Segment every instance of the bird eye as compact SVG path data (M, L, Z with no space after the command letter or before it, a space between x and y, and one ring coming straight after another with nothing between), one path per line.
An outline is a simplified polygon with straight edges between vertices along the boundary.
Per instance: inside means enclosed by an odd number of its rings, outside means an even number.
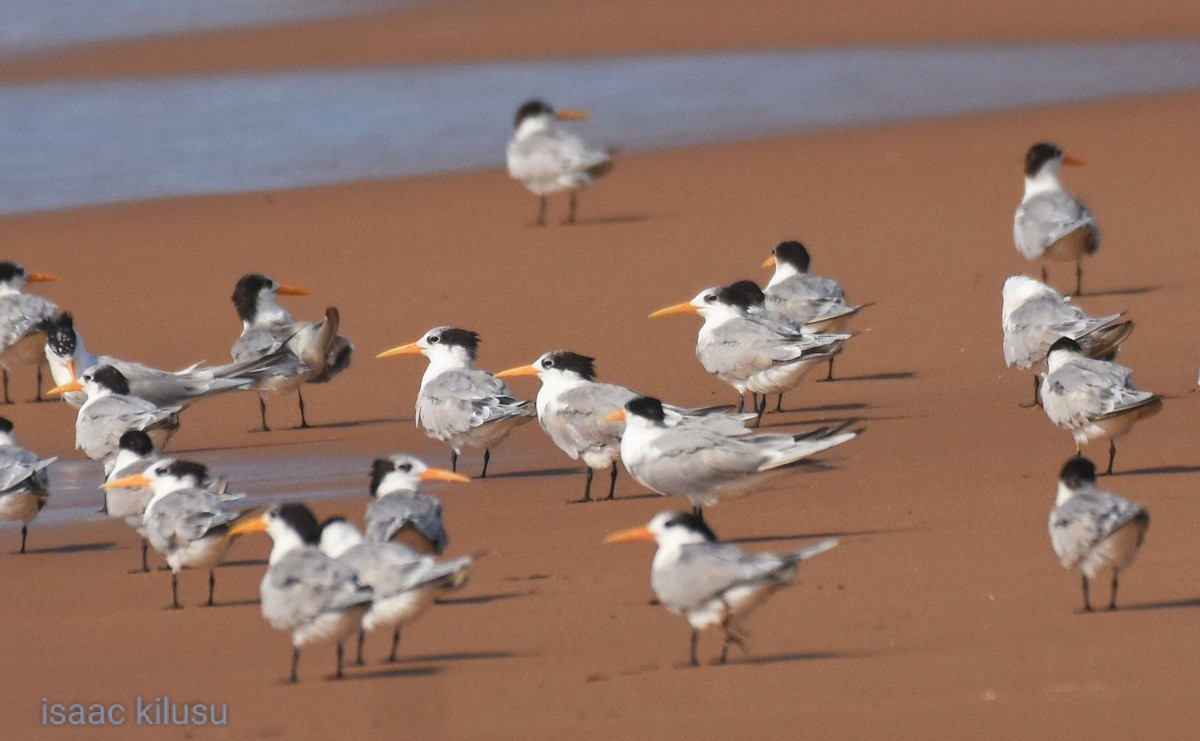
M713 294L707 294L704 298L705 303L712 303L716 300L716 296Z
M436 335L432 335L428 337L428 342L432 344L436 344L436 343L440 342L440 337Z
M405 463L398 466L398 470L406 473L412 471L412 465L408 463Z
M554 367L554 361L551 359L547 359L542 362L543 367L548 369Z

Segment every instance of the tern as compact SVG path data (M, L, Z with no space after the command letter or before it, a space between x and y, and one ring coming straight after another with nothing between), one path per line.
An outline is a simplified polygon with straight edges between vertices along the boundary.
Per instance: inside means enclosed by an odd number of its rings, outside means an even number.
M1023 275L1013 275L1008 278L1003 287L1002 326L1004 333L1003 349L1006 365L1023 370L1033 368L1042 370L1050 346L1061 337L1068 337L1076 341L1085 355L1094 359L1111 360L1115 358L1123 341L1133 332L1133 321L1121 321L1123 313L1094 318L1067 300L1050 286ZM1040 375L1034 372L1035 405L1039 402Z
M172 572L172 609L181 609L177 593L178 573L185 568L207 568L209 573L208 607L214 605L215 569L230 548L233 524L248 515L228 509L228 502L241 496L220 494L208 488L209 482L207 467L196 462L167 458L151 462L143 472L110 480L101 486L105 489L148 487L154 492L146 506L143 521L145 535L151 546L164 557Z
M8 370L14 365L35 365L37 369L37 379L38 387L36 400L41 400L43 349L47 338L41 324L53 316L57 309L56 305L48 300L38 296L20 292L27 283L57 281L59 277L44 273L29 272L21 264L11 261L0 262L0 375L3 381L3 400L5 404L12 404L8 390Z
M765 309L762 291L751 281L739 281L732 284L705 289L690 301L659 309L651 314L652 318L684 313L698 313L705 320L697 337L696 356L707 371L734 387L739 393L739 413L743 408L746 391L763 395L762 405L756 410L760 418L766 407L766 394L781 394L797 386L814 364L839 353L850 334L811 334L794 327L789 320Z
M584 496L578 502L591 502L590 490L595 470L611 468L610 483L607 499L613 500L618 472L616 462L620 457L620 441L625 426L623 421L608 418L609 414L623 408L626 403L641 395L626 387L597 381L593 358L565 350L555 350L543 354L530 365L514 367L497 374L497 378L537 375L542 384L536 398L538 420L542 428L556 445L574 460L582 459L587 466ZM732 435L746 434L745 417L725 414L728 408L688 409L664 404L668 424L687 423L704 424Z
M439 556L448 547L449 538L444 526L441 502L435 497L418 489L422 481L444 481L464 483L471 481L468 477L446 470L427 466L422 460L409 455L398 454L373 461L369 492L372 498L365 513L366 539L377 542L395 541L419 553Z
M439 592L445 589L462 587L474 556L465 556L441 562L396 543L364 540L362 534L343 518L333 517L322 525L320 548L324 554L353 569L360 583L374 590L372 605L362 619L357 641L356 664L363 664L363 645L365 632L381 627L393 629L391 649L387 661L394 663L401 636L401 628L418 618L432 606Z
M130 429L144 431L151 437L156 449L162 449L167 440L179 428L179 413L183 407L158 407L147 401L130 395L129 385L122 373L111 366L98 366L86 372L77 380L53 388L46 393L53 395L74 391L85 391L87 399L77 412L75 448L83 450L90 459L104 462L106 475L111 471L121 435Z
M702 426L683 424L668 427L662 402L651 397L637 397L609 416L613 419L625 419L626 425L620 447L622 461L633 478L645 486L661 494L687 496L696 512L725 498L743 495L764 486L806 458L855 438L860 432L846 429L849 423L834 427L823 427L801 434L761 434L733 436Z
M1111 575L1111 594L1109 610L1117 609L1118 574L1131 564L1144 540L1150 516L1144 507L1132 503L1116 494L1096 488L1094 464L1086 458L1076 457L1067 461L1060 474L1055 505L1049 516L1049 529L1052 546L1063 567L1080 570L1085 610L1092 611L1089 595L1089 582Z
M46 505L49 497L49 483L47 469L57 458L53 457L45 459L18 445L11 421L0 416L0 520L22 520L20 553L26 553L27 526Z
M1134 389L1131 369L1113 362L1091 359L1083 356L1079 343L1065 336L1052 345L1047 357L1048 372L1041 385L1040 391L1043 409L1053 423L1073 434L1077 454L1082 454L1082 447L1093 439L1108 439L1110 443L1107 474L1111 474L1116 452L1115 439L1129 431L1137 421L1157 414L1162 408L1162 399L1151 392Z
M1064 191L1058 179L1058 173L1062 165L1084 165L1083 160L1066 154L1054 143L1042 142L1033 145L1026 154L1024 196L1014 215L1014 238L1018 250L1029 260L1045 259L1057 261L1076 261L1076 281L1075 296L1081 295L1082 258L1096 252L1100 243L1100 233L1090 210L1078 199ZM1046 280L1045 266L1041 276Z
M244 519L229 531L235 536L253 532L268 532L273 541L268 568L260 584L262 615L274 628L291 633L293 647L290 682L298 682L298 667L301 648L311 643L331 640L337 642L337 668L335 679L343 676L343 640L357 630L373 601L373 591L361 583L351 567L322 553L319 548L321 528L310 510L302 504L273 504L261 516Z
M544 226L548 194L564 191L571 193L567 223L575 223L577 192L612 169L612 151L591 146L574 134L555 126L557 120L580 119L591 118L587 112L570 109L556 110L541 100L530 100L522 105L516 113L513 136L507 145L507 167L511 177L522 182L526 188L539 197L538 226Z
M105 511L108 516L121 519L138 533L141 541L141 572L149 572L147 556L149 546L144 525L145 510L154 494L153 489L147 485L126 487L113 487L105 489ZM138 430L129 430L121 435L111 471L106 478L106 483L143 473L159 457L148 434Z
M847 299L843 288L837 281L809 273L811 259L806 247L798 241L789 240L777 243L762 267L774 267L774 273L764 290L767 307L784 315L802 326L805 330L816 333L833 333L843 331L851 318L865 306L852 304ZM835 358L831 356L828 362L828 372L825 380L833 380L833 363Z
M686 617L691 627L690 661L693 666L699 666L697 650L700 631L715 625L722 629L723 641L720 663L726 663L730 643L743 645L744 631L740 628L748 615L778 589L793 582L798 563L830 550L838 545L837 539L828 539L786 554L761 553L749 554L730 543L718 542L714 534L698 516L684 512L665 511L658 514L646 525L615 532L604 539L605 544L652 539L658 544L651 568L651 585L660 603L671 612Z
M440 326L429 330L418 340L380 353L377 357L384 358L407 354L424 354L429 360L416 400L415 424L422 425L428 437L445 442L452 448L452 471L457 471L457 459L462 451L469 448L485 450L481 479L486 477L491 448L497 445L516 427L531 421L537 414L533 403L515 398L506 383L486 371L473 369L479 342L477 333L447 326Z
M281 284L263 274L246 274L236 284L232 300L243 325L242 333L230 349L234 363L254 361L283 351L287 359L277 365L275 371L258 382L262 431L268 431L264 393L297 391L301 422L299 428L308 428L301 386L306 383L325 383L349 366L354 348L349 339L337 333L340 321L338 310L333 307L326 308L324 320L318 322L296 321L277 301L277 295L310 295L305 289Z

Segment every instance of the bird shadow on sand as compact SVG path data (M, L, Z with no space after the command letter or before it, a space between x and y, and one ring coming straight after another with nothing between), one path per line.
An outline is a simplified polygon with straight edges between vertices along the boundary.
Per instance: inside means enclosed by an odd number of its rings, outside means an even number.
M1192 473L1200 473L1200 466L1188 465L1169 465L1164 466L1125 470L1118 470L1106 476L1117 477L1139 475L1187 474Z
M792 541L819 538L834 538L886 534L899 532L903 530L887 530L875 529L872 530L815 532L781 535L749 536L737 538L731 538L724 541L739 544L766 543L784 541Z
M733 657L726 665L731 666L740 664L759 665L793 662L846 658L847 655L835 652L821 652L801 652L754 656ZM718 662L713 666L722 666Z
M1164 601L1135 604L1119 605L1117 612L1148 610L1177 609L1200 608L1200 597L1196 598ZM1095 612L1110 612L1107 610L1098 610ZM1088 614L1081 610L1081 614Z
M504 592L465 597L439 598L436 600L436 604L450 606L486 604L518 598L535 594L537 590L528 590L517 592Z
M222 562L218 567L223 568L231 567L233 568L250 567L260 567L269 566L268 559L241 559L239 560L227 560Z
M109 541L110 542L102 542L75 544L44 548L28 548L26 552L29 554L64 554L103 551L112 549L116 547L118 543Z
M506 651L478 651L476 652L456 652L450 653L417 655L397 658L397 663L440 662L471 661L519 658L518 654Z
M347 429L402 422L407 420L398 417L396 418L383 418L363 420L354 420L311 424L306 428L294 427L286 428L290 430L309 429Z
M1081 295L1082 298L1093 297L1116 296L1124 296L1141 295L1160 290L1163 286L1133 286L1135 287L1118 288L1096 291L1088 291Z
M425 677L437 675L442 671L439 667L429 666L398 667L391 665L383 669L365 671L360 673L346 673L341 681L349 681L383 679L402 677Z
M550 469L542 469L517 471L489 474L488 478L502 479L509 478L536 477L550 477L576 475L580 474L584 470L580 468L552 468Z
M621 213L604 216L600 216L588 218L577 218L574 225L579 226L583 226L591 224L614 224L635 223L645 221L650 218L647 214L632 212L634 213ZM564 226L571 226L571 224L561 224Z
M261 604L261 600L257 597L252 599L232 600L218 600L210 607L233 607L256 606ZM200 607L209 607L206 605L201 603Z
M869 408L870 404L859 402L850 402L852 403L834 404L810 407L806 407L784 408L782 413L814 413L861 410ZM777 413L773 410L768 410L767 415Z
M823 383L837 382L870 381L879 381L910 380L919 377L916 371L896 371L862 375L837 377L831 381L820 381Z

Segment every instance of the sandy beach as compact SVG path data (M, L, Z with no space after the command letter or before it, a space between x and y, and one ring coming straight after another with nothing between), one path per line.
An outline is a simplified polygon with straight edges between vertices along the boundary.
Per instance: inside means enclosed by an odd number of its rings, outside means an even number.
M615 502L567 506L583 485L583 470L530 424L494 450L488 479L434 488L444 502L452 555L486 551L467 584L405 633L398 664L381 664L386 637L368 637L368 664L333 683L331 646L304 652L300 685L285 685L290 641L262 621L257 598L270 539L239 539L217 576L217 608L202 608L203 574L181 577L182 611L169 611L169 576L127 573L137 560L136 537L123 523L98 520L29 530L30 555L16 556L17 529L1 529L5 672L0 680L0 725L11 738L438 738L789 737L840 738L1184 738L1200 715L1191 705L1200 688L1188 648L1198 640L1192 497L1200 476L1191 423L1197 412L1200 258L1195 254L1199 92L1000 112L706 147L620 154L615 171L581 197L581 224L560 226L566 203L553 200L548 227L531 227L537 201L499 169L263 193L173 199L0 218L5 256L63 279L38 291L74 312L91 349L167 367L224 360L241 327L228 300L238 276L256 270L312 290L312 297L285 299L297 318L315 318L334 304L358 350L352 368L329 384L305 389L312 429L257 433L254 397L228 394L190 407L170 450L183 457L217 461L235 449L282 477L296 461L360 458L359 471L339 482L362 495L315 506L361 522L371 459L403 450L447 466L449 450L414 428L412 406L425 360L373 356L445 323L481 333L479 367L500 371L561 347L596 357L599 377L692 406L735 402L733 391L703 371L693 354L698 319L646 317L713 284L770 277L760 266L777 240L798 237L811 249L814 272L838 278L865 310L831 383L806 382L764 426L785 431L854 418L866 431L772 489L710 510L712 529L749 550L780 550L835 535L843 545L813 561L749 621L748 652L716 667L717 634L702 636L700 669L687 668L688 626L648 600L651 545L601 546L604 535L686 502L650 494L622 472ZM1048 40L1074 26L1076 38L1194 36L1200 15L1173 4L1142 4L1119 17L1058 5L1033 29L990 7L976 13L863 11L867 24L764 4L761 16L720 19L677 3L593 3L580 19L564 12L539 36L521 23L558 3L494 4L473 0L367 18L129 42L0 64L3 81L454 59L832 44ZM1012 246L1011 215L1021 196L1021 156L1032 141L1052 139L1089 161L1062 178L1096 212L1105 241L1085 267L1083 307L1093 314L1127 311L1138 327L1120 355L1139 386L1164 395L1165 410L1120 441L1115 474L1100 484L1148 506L1153 521L1141 557L1122 579L1120 612L1083 614L1077 574L1059 567L1045 533L1058 471L1074 444L1028 402L1030 378L1003 365L999 287L1011 273L1039 274ZM42 724L45 703L135 704L160 699L227 706L227 727L134 726L66 730ZM74 462L72 408L21 402L4 409L27 448ZM293 399L270 401L271 423L285 429L298 421ZM14 399L33 396L33 373L13 372ZM1066 291L1075 279L1069 265L1051 265L1050 282ZM568 44L567 30L594 15L599 20ZM532 399L538 381L515 379L514 391ZM473 474L481 462L469 454L459 464ZM1102 464L1104 445L1085 451ZM617 22L639 12L647 23Z

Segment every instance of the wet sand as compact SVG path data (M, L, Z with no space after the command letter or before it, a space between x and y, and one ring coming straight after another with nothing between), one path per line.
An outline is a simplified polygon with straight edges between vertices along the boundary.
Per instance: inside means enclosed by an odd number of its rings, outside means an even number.
M777 430L856 418L866 432L773 489L710 510L712 528L750 549L781 550L833 534L843 546L802 566L796 586L780 592L749 621L748 652L716 667L717 637L701 638L702 668L687 668L687 623L649 603L650 545L601 546L603 535L684 503L649 495L622 473L615 502L573 506L584 476L535 426L524 426L494 452L488 480L441 487L453 554L486 551L466 586L405 633L398 664L379 664L386 637L368 638L369 664L332 683L333 648L306 650L298 686L285 686L290 641L261 620L256 595L270 541L239 540L217 577L218 608L202 608L204 575L183 575L183 611L170 612L167 574L130 575L136 540L123 524L100 521L31 530L29 556L3 555L3 727L10 736L54 738L67 731L41 726L42 701L135 704L137 696L229 705L227 729L138 729L147 738L328 738L426 736L445 738L778 737L1181 737L1194 723L1200 682L1187 649L1197 641L1193 498L1200 467L1193 442L1200 259L1190 247L1195 231L1198 93L983 115L693 149L622 155L613 173L582 197L580 225L559 226L566 204L552 203L551 226L531 228L537 201L498 170L262 194L172 200L0 219L6 255L64 278L43 292L73 312L91 348L169 367L224 359L240 328L228 299L237 277L254 269L312 289L313 298L286 300L296 317L311 318L336 304L359 355L334 383L305 390L313 429L249 434L258 414L252 396L215 398L189 409L171 447L180 454L218 462L229 448L250 447L266 467L325 456L361 456L360 497L316 507L362 518L370 458L404 449L444 466L448 451L412 427L412 406L424 360L372 358L442 322L476 329L483 339L478 366L499 371L559 346L596 356L600 377L691 405L732 402L732 391L704 373L692 354L698 320L645 316L715 283L768 276L758 267L775 241L792 236L808 243L816 272L840 278L853 300L876 303L860 317L834 383L807 382L766 425ZM1015 251L1010 234L1025 147L1051 137L1090 162L1063 174L1066 186L1091 204L1104 231L1101 252L1086 265L1084 307L1093 313L1127 310L1139 326L1121 356L1140 386L1166 395L1165 410L1120 442L1116 475L1102 484L1149 506L1153 521L1142 556L1122 580L1120 612L1083 615L1077 575L1058 566L1045 533L1057 472L1074 445L1037 410L1028 410L1029 377L1002 365L999 286L1013 272L1038 272ZM61 404L22 404L5 409L28 448L73 459L73 411ZM293 401L271 402L273 425L296 424ZM32 373L16 372L13 396L32 395ZM1051 265L1051 282L1069 288L1071 267ZM129 738L128 724L88 736ZM518 379L514 388L531 399L538 382ZM0 545L13 550L18 534L6 527Z

